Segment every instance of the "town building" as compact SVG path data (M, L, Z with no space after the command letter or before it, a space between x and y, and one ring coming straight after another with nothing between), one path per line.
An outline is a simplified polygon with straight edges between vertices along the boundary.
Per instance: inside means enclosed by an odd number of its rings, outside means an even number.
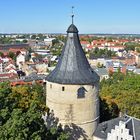
M0 73L4 72L3 71L3 60L0 59Z
M108 71L109 72L113 73L116 72L120 72L124 74L126 74L127 70L126 67L127 66L122 63L123 62L113 61L109 61L106 63L106 67Z
M25 55L21 53L20 52L16 58L16 63L19 69L21 69L23 65L25 62Z
M56 39L54 38L46 38L45 40L44 38L45 45L52 46L52 41Z
M104 78L105 80L109 78L109 74L106 68L99 68L95 67L97 68L94 67L94 71L100 76L100 80L101 82Z
M113 119L99 124L95 132L94 133L93 140L140 140L140 119L135 118L127 115L124 115L124 116Z

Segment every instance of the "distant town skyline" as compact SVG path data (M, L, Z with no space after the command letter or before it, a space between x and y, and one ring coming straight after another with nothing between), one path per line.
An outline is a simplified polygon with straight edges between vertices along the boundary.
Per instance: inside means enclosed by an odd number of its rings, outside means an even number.
M124 34L140 34L140 0L119 0L115 1L111 0L72 0L28 0L2 0L0 3L0 33L66 33L66 29L71 23L71 7L74 6L74 13L75 15L74 20L74 24L77 26L81 33L108 33L119 34L117 33Z

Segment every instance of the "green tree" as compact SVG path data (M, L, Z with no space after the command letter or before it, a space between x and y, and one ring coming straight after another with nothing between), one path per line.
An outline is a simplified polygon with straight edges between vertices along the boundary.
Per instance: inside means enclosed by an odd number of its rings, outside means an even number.
M139 54L140 52L140 48L138 47L137 46L136 50Z
M45 100L42 98L46 98L45 97L42 85L36 84L32 86L24 86L10 87L9 83L0 83L0 134L0 139L3 140L23 140L27 139L32 140L44 140L48 139L57 140L57 139L62 140L66 140L66 139L68 135L64 132L62 128L61 129L55 125L50 128L47 127L42 117L42 115L49 111L45 104Z
M52 39L52 46L56 46L54 45L59 44L59 40L58 39L54 39L53 41Z
M13 60L16 55L15 54L15 53L10 51L8 54L8 57L12 58Z
M3 52L0 52L0 57L3 57L4 56Z
M140 118L139 109L140 111L140 75L136 75L132 73L129 73L125 75L119 72L111 75L109 79L105 80L102 81L100 85L101 87L100 96L103 101L104 99L108 102L106 102L109 106L109 102L111 102L115 103L118 107L118 108L121 112L125 112L127 109L128 115L130 115L139 118Z
M134 51L136 47L139 47L140 45L138 43L132 42L127 42L129 43L125 43L125 49L126 51L133 50Z
M25 38L23 41L23 43L27 43L28 42Z
M36 39L36 35L32 35L31 38L32 39Z
M12 38L8 37L4 37L6 36L0 38L0 44L11 44L13 42Z
M45 36L42 34L38 34L39 40L44 40Z

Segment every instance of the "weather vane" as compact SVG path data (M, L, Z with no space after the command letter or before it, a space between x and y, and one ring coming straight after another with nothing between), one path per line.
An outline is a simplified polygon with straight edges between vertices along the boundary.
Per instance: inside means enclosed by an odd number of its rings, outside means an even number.
M74 21L74 6L72 6L72 16L71 14L72 20L72 25Z

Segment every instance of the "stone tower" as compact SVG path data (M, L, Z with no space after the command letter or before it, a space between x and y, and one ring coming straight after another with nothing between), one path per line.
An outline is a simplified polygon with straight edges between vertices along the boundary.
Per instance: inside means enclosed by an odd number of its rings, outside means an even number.
M47 83L46 86L46 104L50 109L54 111L54 115L59 118L59 124L60 122L63 126L67 125L71 129L72 133L71 139L89 139L91 140L94 130L95 130L98 123L99 117L99 97L98 93L99 89L99 77L93 70L90 66L88 62L79 40L78 31L78 30L74 24L72 23L69 27L67 31L67 40L61 54L61 56L55 69L50 73L46 79Z

